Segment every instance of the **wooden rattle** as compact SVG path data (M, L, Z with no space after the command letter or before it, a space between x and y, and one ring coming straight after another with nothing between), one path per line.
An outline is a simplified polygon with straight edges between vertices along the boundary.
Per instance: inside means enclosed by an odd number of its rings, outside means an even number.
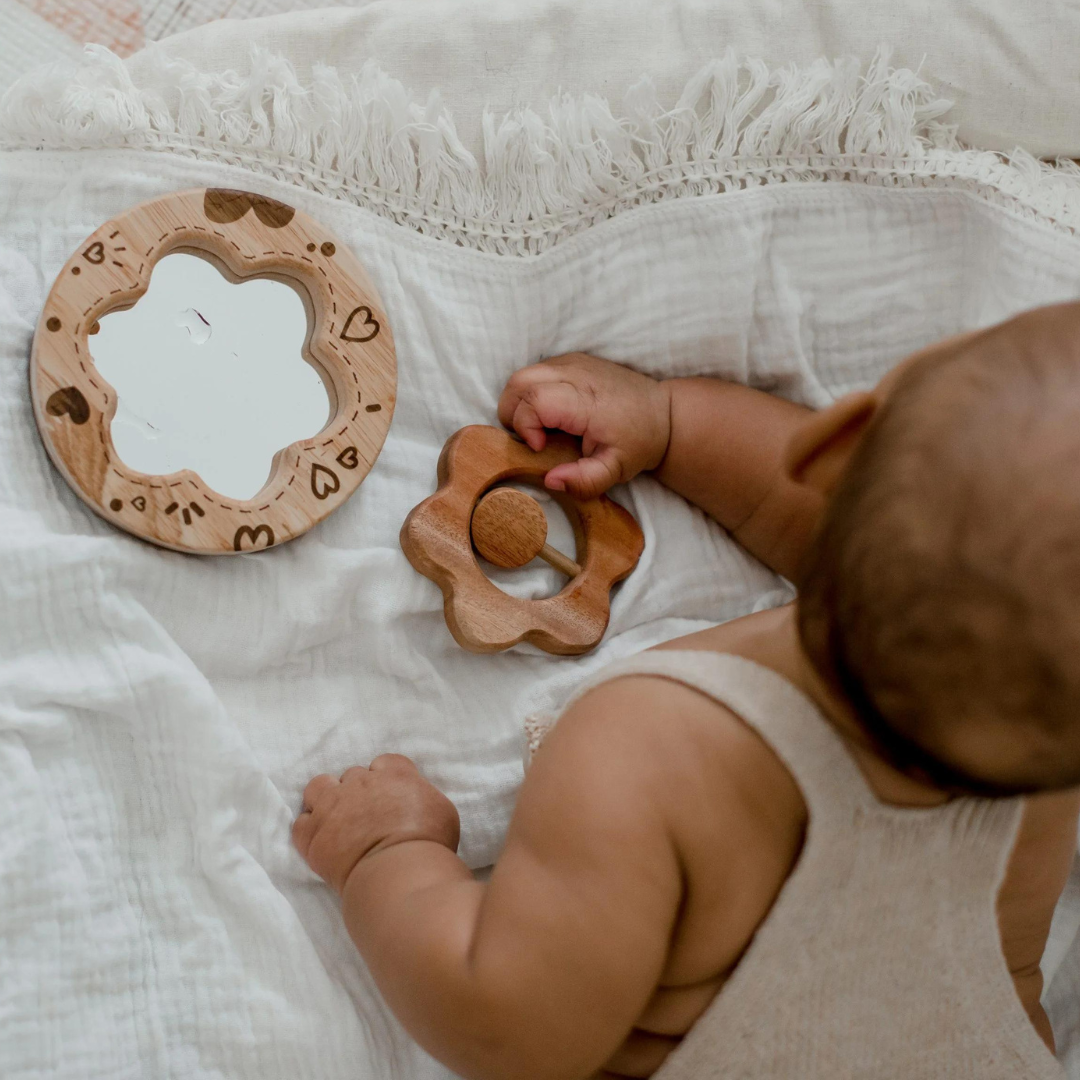
M168 195L130 209L94 231L66 263L49 294L35 335L30 368L32 398L39 431L49 455L74 491L105 520L153 543L182 552L228 554L265 549L301 535L340 506L364 479L382 449L395 406L396 362L391 330L374 288L360 263L315 220L283 203L250 192L222 189L199 189ZM332 402L332 417L317 436L292 444L275 454L269 478L258 494L249 500L224 499L190 469L158 477L127 468L114 449L110 430L118 395L94 367L87 338L103 315L133 306L147 290L155 262L177 250L206 258L231 282L266 276L294 286L305 304L309 330L301 355L321 374Z
M445 445L438 462L438 491L412 510L401 529L401 546L415 569L442 588L446 623L459 645L474 652L498 652L525 640L552 654L578 655L597 646L610 620L609 590L635 568L645 545L641 529L628 512L607 497L579 501L565 493L551 492L571 521L576 538L576 561L546 544L547 523L541 506L524 492L492 486L507 479L539 482L551 467L580 457L578 441L558 434L549 435L545 449L537 453L502 429L471 425L456 432ZM520 600L500 590L481 570L475 552L499 567L516 568L539 556L571 579L557 595L539 600Z

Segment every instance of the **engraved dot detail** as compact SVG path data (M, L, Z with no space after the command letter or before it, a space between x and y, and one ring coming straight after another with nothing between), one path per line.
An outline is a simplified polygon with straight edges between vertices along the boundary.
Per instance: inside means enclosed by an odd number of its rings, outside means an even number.
M61 320L55 316L48 317L46 324L48 330L56 332L61 329Z
M320 250L323 255L327 257L330 257L334 255L336 250L335 245L331 242L327 241L322 243Z
M313 242L309 242L306 246L306 250L310 253L316 251L316 244Z
M115 512L121 511L123 505L121 500L114 498L110 503L110 509Z
M78 276L81 272L81 268L77 266L71 268L71 274Z

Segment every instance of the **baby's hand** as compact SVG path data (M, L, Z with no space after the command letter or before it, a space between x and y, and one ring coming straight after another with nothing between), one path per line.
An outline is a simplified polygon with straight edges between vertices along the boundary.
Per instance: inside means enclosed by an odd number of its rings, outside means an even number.
M545 475L545 486L555 491L567 490L576 497L587 499L599 495L618 482L628 481L642 471L657 468L666 453L670 436L670 395L665 384L609 361L577 352L553 358L520 370L509 379L500 399L498 413L501 422L515 431L534 451L544 449L547 428L559 429L582 438L582 459L556 466Z
M420 775L414 763L403 755L385 754L373 759L369 767L358 766L349 769L338 779L328 775L318 775L309 782L303 794L303 808L292 829L293 842L312 869L341 894L352 870L364 857L376 851L409 840L431 840L456 851L459 837L459 821L456 809L446 797Z

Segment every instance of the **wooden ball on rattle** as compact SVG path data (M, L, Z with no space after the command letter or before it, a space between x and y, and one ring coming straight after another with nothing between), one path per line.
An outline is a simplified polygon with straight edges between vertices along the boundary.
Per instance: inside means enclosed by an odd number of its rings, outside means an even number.
M525 493L511 488L497 488L487 493L475 507L471 522L471 540L481 556L494 565L506 569L515 569L523 566L538 556L569 577L575 577L582 572L580 565L546 543L548 526L544 511L537 501Z

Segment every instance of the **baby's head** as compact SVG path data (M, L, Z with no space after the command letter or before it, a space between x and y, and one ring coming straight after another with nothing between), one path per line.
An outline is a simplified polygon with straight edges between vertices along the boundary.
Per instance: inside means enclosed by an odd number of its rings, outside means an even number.
M944 787L997 795L1080 784L1080 302L1032 311L985 331L950 340L909 358L870 395L852 395L791 449L792 474L811 480L829 496L821 526L800 573L799 628L804 647L817 671L849 700L880 750L899 765L920 771Z

